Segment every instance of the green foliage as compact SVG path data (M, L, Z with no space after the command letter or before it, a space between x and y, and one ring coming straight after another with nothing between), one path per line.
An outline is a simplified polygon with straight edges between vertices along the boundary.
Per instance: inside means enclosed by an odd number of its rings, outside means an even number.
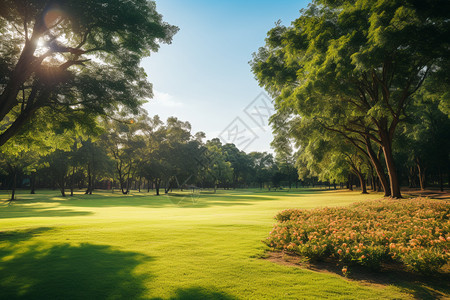
M232 183L234 187L244 186L250 182L251 182L252 178L251 179L253 169L252 166L252 162L250 156L243 151L239 150L234 144L226 144L222 146L222 148L226 156L225 159L226 161L230 162L233 174Z
M300 116L302 123L313 122L328 130L336 132L353 142L358 151L367 147L369 141L382 147L390 179L391 191L394 197L401 197L392 146L398 124L404 121L409 115L414 93L420 88L427 77L446 78L449 56L448 47L450 32L448 21L449 3L440 0L438 5L431 0L421 4L417 1L328 1L316 0L305 10L301 10L301 16L288 27L277 24L268 34L265 46L255 53L250 64L257 80L275 98L277 113L272 119L277 148L284 147L286 137L300 139L299 135L294 134L296 124L291 119ZM380 177L382 172L379 164L372 162ZM444 89L435 89L437 95L442 96ZM300 129L301 136L308 136L308 132ZM443 111L447 105L441 104Z
M218 184L220 183L228 185L232 182L233 171L231 162L226 161L226 154L219 139L214 139L207 142L205 146L206 150L204 154L206 159L205 160L205 165L202 171L204 175L204 180L208 182L212 182L215 189L216 189Z
M276 167L273 156L272 154L265 152L250 152L249 155L252 162L252 166L254 170L254 174L256 182L258 182L261 189L264 184L268 183L270 184L272 176L274 171L276 171Z
M146 145L144 137L140 132L147 117L144 113L135 120L122 111L116 118L108 120L106 118L103 123L105 133L100 137L102 146L107 152L115 163L116 178L118 179L122 193L127 194L129 191L131 182L130 181L134 176L135 171L142 158L139 154L145 147Z
M47 107L58 112L63 118L62 122L85 124L91 122L98 115L110 114L121 106L136 114L140 105L152 95L151 86L147 81L145 72L140 66L140 61L152 51L157 51L160 43L170 43L172 37L178 29L162 21L162 16L156 12L155 2L143 0L122 1L87 0L78 1L21 1L1 0L2 11L0 15L0 64L2 68L0 75L0 120L3 125L0 132L0 146L26 126L37 112ZM41 119L38 121L46 123L50 120Z
M450 145L450 120L447 114L441 110L440 101L432 94L428 90L424 89L415 95L416 100L414 104L411 108L412 114L400 127L396 154L399 161L402 161L405 167L403 172L408 175L409 185L412 187L418 187L425 188L427 183L433 181L429 179L437 178L441 189L444 187L444 175L449 173Z

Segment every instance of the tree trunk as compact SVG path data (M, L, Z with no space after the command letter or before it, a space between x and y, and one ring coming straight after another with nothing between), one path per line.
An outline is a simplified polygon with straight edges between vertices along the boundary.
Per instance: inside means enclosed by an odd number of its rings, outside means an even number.
M367 189L365 179L362 173L358 171L355 171L355 172L359 179L362 191L362 194L367 194Z
M122 194L127 194L128 192L127 188L128 184L128 180L125 180L126 174L123 174L123 169L122 162L118 163L117 161L116 163L116 169L118 173L118 176L120 187ZM131 165L128 171L128 177L131 167Z
M24 83L30 76L35 69L35 66L40 64L39 58L34 56L35 51L37 47L37 41L41 34L47 29L44 20L43 15L40 14L37 19L33 27L31 37L26 41L16 65L8 80L0 97L0 120L2 120L18 102L17 96Z
M129 185L128 179L120 178L120 183L122 195L123 194L125 195L128 194L128 183Z
M92 172L92 180L91 185L89 191L89 195L92 195L94 188L95 190L96 176L94 172Z
M132 169L132 165L130 162L130 164L127 175L126 184L126 191L124 192L122 188L122 193L124 194L128 194L130 190L130 187L131 183L130 178Z
M408 178L409 188L413 188L415 187L414 180L415 175L414 168L415 167L409 167L408 170Z
M396 198L402 198L400 189L400 185L394 159L392 148L392 137L391 133L393 132L394 128L395 119L389 131L379 127L379 131L378 131L383 152L389 177L390 189L391 193L391 197ZM381 176L380 178L381 182L382 180Z
M160 184L161 180L159 179L155 179L155 185L156 195L159 196L160 194L159 190L160 188Z
M74 180L75 168L74 166L72 170L71 181L70 192L70 196L73 197L74 191L73 193L74 189Z
M91 187L92 183L92 179L91 168L90 163L88 163L88 186L86 191L85 192L86 195L89 194Z
M63 177L59 179L58 184L62 197L66 197L65 190L65 181L64 177Z
M372 191L374 191L375 192L377 188L376 187L376 183L375 174L374 176L373 172L371 172L371 187Z
M390 183L391 197L396 198L402 198L401 192L400 189L400 182L399 182L397 173L394 161L391 144L389 140L384 139L383 147L383 153L385 158L386 164L388 171Z
M372 164L375 169L378 178L380 183L381 183L384 193L384 197L389 197L391 194L391 189L388 183L388 181L385 174L383 166L382 166L379 158L374 151L371 145L370 139L366 138L365 137L365 142L367 151Z
M416 158L416 164L418 171L418 175L419 179L420 189L423 191L425 188L425 169L426 169L421 163L420 159L418 158Z
M12 191L10 201L16 200L15 199L15 195L17 179L17 170L15 167L13 173L14 171L12 186Z
M30 183L30 190L31 188L30 194L35 194L36 178L36 172L32 172L31 174Z
M167 181L167 186L165 188L165 194L168 194L169 190L170 191L172 187L172 181L170 178L168 182Z

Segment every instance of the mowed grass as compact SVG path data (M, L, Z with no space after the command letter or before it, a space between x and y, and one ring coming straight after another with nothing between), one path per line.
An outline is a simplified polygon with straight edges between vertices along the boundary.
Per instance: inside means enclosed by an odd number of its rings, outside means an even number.
M93 195L84 195L80 192L73 197L60 198L57 191L40 191L35 195L19 193L17 202L8 205L6 192L0 193L0 299L293 299L316 298L369 299L395 299L430 295L422 284L403 284L376 286L348 280L336 274L316 272L295 267L277 264L260 258L265 249L261 240L266 238L272 227L276 213L287 208L310 208L324 206L347 205L356 201L379 198L380 194L362 195L356 192L338 191L318 191L305 189L294 191L263 192L255 190L218 191L216 195L211 193L191 194L187 192L156 197L151 193L135 193L125 196L118 193L98 192Z

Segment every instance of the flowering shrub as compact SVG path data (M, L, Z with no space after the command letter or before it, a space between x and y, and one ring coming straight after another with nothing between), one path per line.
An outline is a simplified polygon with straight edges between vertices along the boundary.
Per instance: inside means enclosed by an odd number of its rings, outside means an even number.
M274 250L281 250L293 252L311 259L319 260L328 257L334 258L347 265L357 264L374 268L379 268L383 262L398 262L403 264L411 270L416 272L429 273L439 270L450 259L450 203L442 200L431 200L423 198L405 200L379 200L360 202L347 207L335 208L323 208L311 210L303 210L291 209L280 212L276 217L278 222L274 227L269 236L264 242Z

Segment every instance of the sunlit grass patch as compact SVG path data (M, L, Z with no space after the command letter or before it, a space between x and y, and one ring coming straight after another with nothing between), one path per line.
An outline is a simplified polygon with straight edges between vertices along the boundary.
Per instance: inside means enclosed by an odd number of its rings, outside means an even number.
M75 197L58 198L58 191L40 191L24 200L26 191L19 191L19 201L0 206L0 256L8 261L0 264L0 299L30 298L35 299L113 299L288 299L319 298L372 299L407 298L416 293L426 295L417 284L412 283L405 289L406 283L373 287L354 282L334 274L325 274L276 264L262 258L266 247L261 243L274 223L273 216L286 208L309 208L331 206L346 206L358 201L381 198L380 194L361 195L357 192L300 190L270 192L257 190L218 190L216 194L201 194L197 202L179 206L168 199L172 194L156 196L152 193L134 192L130 195L123 195L109 191L97 191L92 195L77 193ZM186 192L173 191L181 195Z

